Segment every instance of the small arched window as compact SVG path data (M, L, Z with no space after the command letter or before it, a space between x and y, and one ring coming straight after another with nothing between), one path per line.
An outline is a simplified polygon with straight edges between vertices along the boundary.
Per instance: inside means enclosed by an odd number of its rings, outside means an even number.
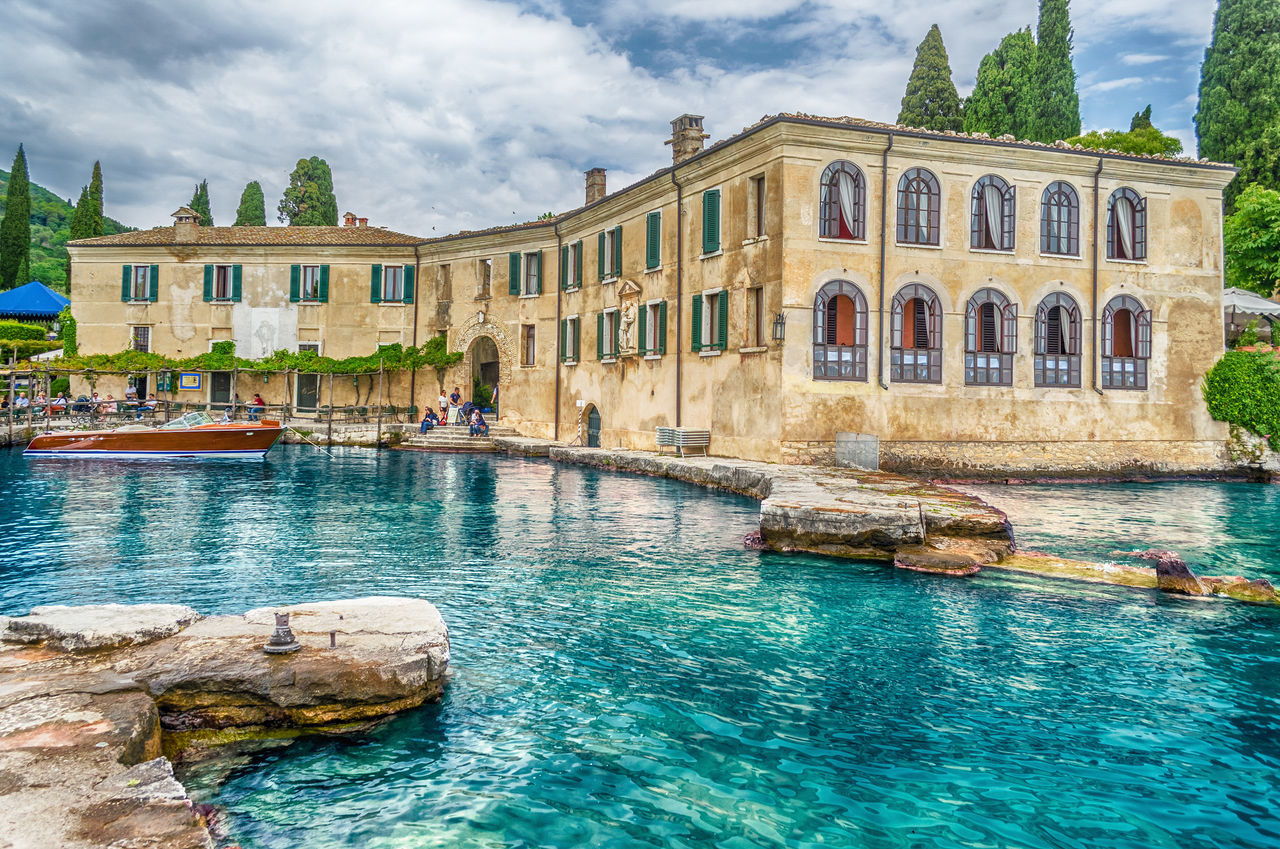
M820 237L845 240L865 240L865 179L860 169L851 162L841 160L831 163L824 171L822 177L820 203Z
M890 377L895 382L928 383L941 383L942 311L940 300L931 289L921 284L909 284L895 295L892 302L891 321L891 348Z
M912 168L905 172L898 183L897 206L897 243L904 244L938 245L940 236L940 190L936 177L926 169Z
M1108 302L1102 314L1102 372L1101 383L1105 388L1145 390L1148 384L1148 361L1151 355L1152 323L1151 311L1147 309L1136 299L1128 295L1115 297Z
M1130 188L1124 187L1113 192L1108 201L1107 236L1107 259L1142 261L1146 259L1146 201Z
M971 195L971 248L981 250L1013 251L1014 247L1016 214L1015 189L997 175L986 175L975 182Z
M1071 184L1060 181L1048 184L1042 196L1041 223L1041 253L1074 256L1079 256L1079 200L1077 192Z
M1071 297L1063 293L1053 293L1040 302L1037 308L1035 322L1034 378L1036 386L1053 387L1080 387L1080 373L1081 317L1078 305Z
M868 306L865 296L854 284L846 281L832 281L823 286L815 297L813 335L813 375L815 379L867 381L867 367Z
M971 385L1012 385L1012 360L1017 348L1017 307L1003 293L991 288L985 288L975 293L966 306L965 383Z

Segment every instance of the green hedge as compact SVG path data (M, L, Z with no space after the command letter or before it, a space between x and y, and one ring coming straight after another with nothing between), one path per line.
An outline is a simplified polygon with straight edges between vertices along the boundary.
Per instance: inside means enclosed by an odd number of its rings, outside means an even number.
M1267 439L1273 450L1280 450L1280 364L1274 351L1236 351L1226 352L1203 379L1202 390L1209 412L1215 419L1236 425Z
M62 347L62 341L45 341L42 336L41 340L17 339L0 339L0 359L7 361L13 354L16 348L18 361L26 359L34 355L57 349Z
M11 321L0 321L0 340L45 340L49 329L42 326Z

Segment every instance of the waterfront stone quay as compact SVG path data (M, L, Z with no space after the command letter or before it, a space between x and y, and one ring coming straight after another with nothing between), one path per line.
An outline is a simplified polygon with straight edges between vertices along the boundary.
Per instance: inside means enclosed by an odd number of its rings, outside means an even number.
M27 617L0 618L0 842L5 849L132 847L155 849L213 849L208 823L174 776L171 763L199 758L225 745L292 738L302 733L358 731L387 716L441 698L449 664L449 633L435 606L413 598L371 597L252 610L242 615L205 617L181 605L113 605L36 607ZM289 625L300 649L280 655L263 652L279 612L290 613Z

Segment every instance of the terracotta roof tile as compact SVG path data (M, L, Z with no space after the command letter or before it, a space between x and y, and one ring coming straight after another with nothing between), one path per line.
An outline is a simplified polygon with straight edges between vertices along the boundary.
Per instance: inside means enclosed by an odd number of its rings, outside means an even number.
M193 245L198 246L342 246L369 247L411 246L423 243L424 238L375 227L302 226L275 227L258 226L196 227L193 238L179 242L175 238L173 225L73 241L69 245L88 247Z

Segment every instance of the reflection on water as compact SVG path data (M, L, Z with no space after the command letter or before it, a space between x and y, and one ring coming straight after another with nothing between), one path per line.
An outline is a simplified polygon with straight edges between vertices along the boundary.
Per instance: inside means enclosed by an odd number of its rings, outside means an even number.
M218 784L193 776L193 792L228 809L233 840L248 849L268 847L497 847L501 846L708 847L1255 847L1280 843L1280 613L1271 609L1166 598L1150 593L991 574L965 581L895 573L889 566L744 551L741 540L759 516L754 502L681 484L530 461L340 450L335 458L288 446L265 464L28 463L13 451L0 458L0 613L17 613L46 602L185 601L206 612L238 611L254 605L380 593L417 594L439 604L452 632L455 674L443 703L401 716L370 734L343 739L311 738L258 756ZM1192 499L1229 515L1233 489L1208 487ZM1125 536L1098 517L1080 523L1081 534Z

